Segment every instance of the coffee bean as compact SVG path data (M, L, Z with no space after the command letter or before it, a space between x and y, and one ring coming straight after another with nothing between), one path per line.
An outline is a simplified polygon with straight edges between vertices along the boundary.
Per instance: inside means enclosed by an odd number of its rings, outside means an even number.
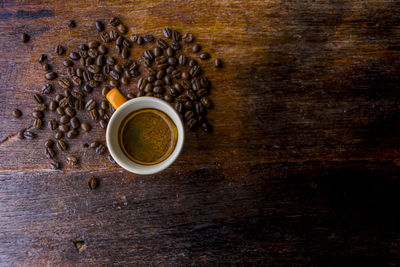
M108 50L106 46L102 44L97 48L99 49L97 49L99 53L105 55L103 54L107 54Z
M185 80L189 80L190 79L190 75L189 72L185 71L184 71L182 72L181 73L181 79Z
M179 43L174 41L175 42L171 42L170 45L170 47L174 49L175 50L180 50L181 48L180 44Z
M59 162L55 161L51 161L50 164L50 168L56 170L60 168L60 166Z
M206 60L210 58L210 57L209 53L203 53L199 55L199 58L203 60Z
M109 91L110 89L108 87L104 87L102 90L102 95L105 97Z
M98 32L102 32L104 29L105 28L103 23L100 21L96 21L95 25L96 29Z
M54 142L50 139L48 139L45 143L45 147L48 148L52 148L54 144Z
M70 81L66 78L62 78L58 81L58 85L63 88L66 89L71 87L71 85Z
M72 108L68 106L68 107L65 108L65 114L71 117L75 116L75 110Z
M69 126L64 124L60 124L62 125L59 125L58 129L62 132L65 133L69 131Z
M62 138L64 134L62 133L64 132L57 131L55 135L55 139L59 140L60 139Z
M175 57L169 57L168 60L168 64L172 66L175 66L177 63L177 61Z
M92 190L96 189L99 185L99 180L97 178L93 177L89 179L88 184L89 188Z
M194 77L200 74L201 73L201 69L199 65L197 65L193 66L190 70L190 74L193 78Z
M97 120L98 118L98 114L97 110L93 108L93 109L90 110L89 115L90 113L90 118L93 120Z
M65 151L67 148L67 144L62 140L58 140L60 141L57 141L56 145L58 150L63 151Z
M91 127L89 123L85 122L83 124L82 122L80 126L84 132L87 132L91 130Z
M218 68L222 67L223 64L221 58L220 60L219 58L215 60L214 64L216 68Z
M205 109L203 105L199 102L198 102L194 104L194 109L196 113L196 114L200 115L204 113L205 111Z
M137 36L137 41L135 42L139 45L143 45L144 43L144 38L141 36Z
M73 130L68 131L66 135L68 137L66 138L72 139L77 137L78 133L79 132L75 129L71 129Z
M120 36L116 39L115 43L117 47L118 46L121 47L122 45L122 43L124 39L122 36Z
M154 82L154 86L162 86L163 84L162 80L157 80Z
M33 124L34 128L39 129L42 127L42 123L43 123L41 119L37 118L38 119L35 119Z
M115 27L119 25L121 22L119 18L117 17L113 17L110 19L110 23L109 21L110 25L111 25Z
M194 38L192 34L190 33L186 33L182 38L184 42L189 43L193 42Z
M120 24L120 26L119 24L117 28L119 32L119 33L123 34L127 33L128 29L122 24Z
M70 156L67 156L66 160L69 165L73 165L73 166L77 164L78 163L78 159L74 156L72 155L68 155Z
M16 118L17 118L21 117L22 113L19 109L14 109L12 113L12 115Z
M33 117L37 119L38 117L39 119L43 117L43 112L41 111L33 111L32 114Z
M104 153L106 150L105 146L101 144L99 144L96 149L96 153L100 155Z
M61 45L57 45L55 48L55 52L57 55L61 55L64 54L65 50L63 46Z
M154 59L154 56L151 50L146 50L144 53L144 57L150 60L150 61Z
M58 105L56 101L51 101L49 104L49 110L51 111L55 111L57 107L57 105Z
M18 131L17 135L18 139L22 140L25 139L24 133L26 129L21 129L23 130Z
M45 78L48 80L54 80L57 76L58 75L54 72L49 72L45 74Z
M113 79L109 81L110 86L113 87L118 87L119 86L119 82L115 80L113 80Z
M23 33L21 37L22 42L26 43L30 40L30 36L28 34L24 33Z
M94 49L89 49L88 52L88 56L94 59L98 56L98 51Z
M65 89L64 92L64 96L65 98L69 98L70 94L71 96L71 91L67 89Z
M78 118L77 117L73 117L70 121L70 123L72 127L72 128L76 129L80 128L80 122Z
M61 116L60 121L61 124L65 124L69 122L70 120L70 116L66 115L62 115L64 116Z
M195 59L193 59L189 60L189 64L188 62L189 67L192 67L199 64L197 62Z
M108 33L104 31L103 30L100 34L100 40L101 38L102 42L107 43L111 42L111 39Z
M119 35L116 30L112 30L109 32L109 36L111 40L111 41L115 41L118 37Z
M174 100L174 98L170 95L166 94L168 95L164 95L164 99L167 103L168 102L172 103Z
M30 140L35 138L36 136L36 134L28 130L25 130L23 133L24 138L28 139Z
M99 142L95 141L95 142L90 143L90 148L96 148L100 145Z
M100 67L97 65L91 65L88 67L88 71L90 71L92 73L98 73L100 71Z
M69 55L69 57L73 60L79 60L80 58L80 57L79 53L75 52L71 52Z
M211 86L211 84L207 77L203 77L200 79L201 85L202 87L206 89L209 89Z
M175 105L175 109L177 112L182 114L183 110L183 104L179 102L178 101Z
M185 89L187 90L191 89L191 84L190 82L186 80L182 80L181 82L181 86Z
M70 20L68 23L68 27L71 28L75 28L76 26L76 22L74 20Z
M192 89L196 91L200 89L201 85L199 79L197 78L193 78L191 82L192 82Z
M204 88L199 89L197 92L196 90L196 94L198 97L202 97L208 94L208 91Z
M190 121L189 120L194 118L194 112L190 110L188 111L186 111L184 117L186 121Z
M177 90L178 94L182 92L183 88L182 87L179 83L176 83L173 85L176 90Z
M91 99L86 103L85 108L89 111L95 108L97 104L95 100L93 99Z
M193 108L193 103L190 101L186 101L185 103L184 101L184 106L186 110L192 110Z
M103 119L102 118L99 122L100 127L104 129L106 129L107 125L107 122Z
M182 66L186 65L187 59L187 58L183 53L181 56L180 54L178 61L179 65L183 65Z
M51 84L46 84L42 86L41 90L43 94L47 94L52 93L50 92L54 89L53 88Z
M167 27L163 29L163 33L166 38L171 38L172 34L171 30Z
M48 127L52 130L58 129L57 128L57 121L54 119L50 120L48 123Z
M46 157L49 158L49 159L54 157L55 156L55 152L51 147L47 147L45 150Z
M64 59L63 64L65 67L69 67L73 65L73 62L70 60L65 60Z
M43 54L41 54L38 59L38 62L41 63L42 63L47 60L47 55Z
M192 118L188 120L187 123L188 127L192 130L196 130L195 129L197 126L197 120L194 118Z
M162 49L166 49L168 48L168 44L165 40L161 39L158 39L156 42L158 47Z
M123 47L121 52L121 56L124 60L125 59L129 58L130 53L128 49L125 47Z
M70 101L70 97L65 97L59 101L59 106L63 108L67 107L69 105L71 100Z
M166 75L164 78L164 81L165 85L171 85L172 83L172 79L170 75Z
M88 44L88 47L92 49L98 48L99 44L99 42L95 40L92 40L94 41L90 41Z
M181 70L177 69L173 71L172 72L171 74L172 78L177 79L179 79L181 76Z
M110 74L111 77L115 80L119 80L120 78L120 76L118 72L114 70L111 70L109 74Z
M199 44L195 44L192 48L192 51L195 53L199 52L200 50L201 52L201 46Z
M152 43L155 39L153 35L149 34L143 36L144 41L148 43Z
M51 66L47 63L44 63L42 66L42 68L44 71L48 71L51 70Z
M65 113L64 108L62 107L57 107L56 110L57 114L62 115L66 114Z

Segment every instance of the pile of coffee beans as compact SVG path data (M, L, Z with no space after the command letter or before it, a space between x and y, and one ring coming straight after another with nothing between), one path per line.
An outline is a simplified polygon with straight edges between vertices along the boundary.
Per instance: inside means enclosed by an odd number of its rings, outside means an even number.
M200 128L206 132L213 130L206 118L207 110L213 106L208 95L212 86L208 78L203 75L201 61L211 60L211 55L202 48L200 44L194 43L196 38L190 33L182 34L178 31L167 27L162 30L163 37L159 38L151 34L138 34L130 32L129 28L123 24L119 18L113 16L107 24L102 21L96 21L93 26L97 36L87 43L83 43L69 50L61 44L55 45L53 58L43 53L38 60L44 72L44 77L47 81L33 97L37 105L32 113L33 121L32 127L20 131L19 138L33 139L37 136L30 128L41 129L45 128L44 119L46 113L53 112L57 115L58 119L52 119L47 122L48 129L54 132L54 139L45 140L45 154L47 158L51 159L50 168L57 169L61 167L60 162L54 160L58 152L65 152L69 146L66 140L72 140L78 137L80 132L91 132L93 122L105 130L113 110L104 97L110 89L116 87L129 99L144 96L151 96L159 98L171 103L184 120L188 128L192 130ZM107 152L106 146L99 142L93 142L84 146L101 155ZM56 60L62 60L64 71L55 72L49 58ZM73 155L65 156L65 164L72 166L79 164L79 159ZM224 64L218 58L213 61L216 68L220 68ZM13 111L13 117L20 117L23 113L17 109ZM185 55L182 50L185 46L190 48L190 55ZM67 25L71 28L76 27L76 21L70 21ZM102 90L100 100L95 92ZM109 160L114 164L112 157L108 154ZM25 36L23 42L30 39Z

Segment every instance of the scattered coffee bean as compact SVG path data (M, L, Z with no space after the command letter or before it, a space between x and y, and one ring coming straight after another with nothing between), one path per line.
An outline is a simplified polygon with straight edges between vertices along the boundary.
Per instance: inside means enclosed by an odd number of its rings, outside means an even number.
M53 147L54 143L52 140L48 139L45 143L45 147L48 148L49 148Z
M55 52L57 55L61 55L64 54L65 50L62 45L57 45L55 48Z
M28 139L30 140L35 138L36 136L36 134L28 130L25 130L23 133L24 138Z
M105 28L103 23L100 21L96 21L95 26L97 30L97 31L101 32L104 31Z
M95 108L97 104L95 100L93 99L91 99L86 103L85 108L89 111Z
M43 62L47 60L47 55L43 54L41 54L38 59L39 64L40 63L45 63Z
M222 67L222 60L218 58L218 59L215 60L214 64L216 68L218 68Z
M89 179L88 184L89 188L92 190L96 189L99 185L99 180L97 178L93 177Z
M70 20L68 23L68 27L71 28L75 28L76 26L76 22L74 20Z
M58 150L63 151L65 151L67 148L67 143L66 143L62 140L58 140L60 141L57 141L56 145Z
M54 72L49 72L45 74L45 78L48 80L54 80L57 76L58 75Z
M119 33L123 34L127 33L128 30L127 29L123 24L119 24L117 28L119 32Z
M89 113L90 114L90 118L93 120L97 120L99 115L98 114L97 110L95 109L91 109Z
M12 113L12 115L16 118L17 118L21 117L22 113L19 109L14 109Z
M110 89L108 87L104 87L102 90L102 95L105 97L109 91Z
M201 46L198 44L196 44L192 47L192 51L195 53L199 52L201 50Z
M171 38L172 34L171 30L167 27L163 29L163 33L166 38Z
M51 70L51 66L47 63L45 63L42 65L42 69L45 71L50 71Z
M68 132L69 130L69 126L64 124L60 124L62 125L59 125L58 129L60 129L58 130L64 133Z
M189 59L188 66L190 67L192 67L199 64L197 62L195 59L191 59L190 61Z
M56 130L58 125L57 126L57 121L55 119L51 119L48 123L48 127L52 130Z
M56 113L60 115L64 115L65 113L64 108L62 107L57 107L56 109Z
M24 134L26 129L21 129L23 130L18 131L17 137L19 138L17 139L23 140L21 139L25 139L25 138Z
M78 161L78 160L75 156L71 155L68 155L66 159L68 164L73 166L76 165L77 165Z
M143 36L144 41L148 43L152 43L155 39L153 35L148 34Z
M79 60L80 58L80 57L79 53L75 52L71 52L69 55L69 57L73 60Z
M87 132L91 130L91 127L89 123L85 122L83 124L82 122L80 126L81 128L84 132Z
M210 58L210 55L207 53L203 53L199 55L199 58L203 60L206 60Z
M99 122L100 127L104 129L108 128L107 127L107 122L103 119L102 118Z
M96 153L100 155L104 153L106 150L105 146L101 144L99 144L96 149Z
M30 36L28 34L24 33L23 33L21 37L22 42L26 43L30 40Z
M59 140L60 139L62 138L64 134L62 133L64 132L57 131L55 135L55 139Z
M49 158L49 159L54 157L55 156L55 152L51 147L47 147L45 150L46 157Z
M114 26L114 27L118 26L121 22L119 18L117 17L112 17L110 20L110 25Z
M34 118L39 118L39 119L43 117L43 112L39 111L34 111L33 110L32 115Z
M182 38L184 42L189 43L193 42L194 38L192 34L190 33L186 33Z
M190 70L190 74L193 78L194 77L200 74L201 73L201 69L199 65L197 65L193 66Z
M60 163L56 161L51 161L50 164L51 169L58 170L60 167Z
M61 116L60 121L61 124L65 124L69 122L70 120L70 116L66 115L62 115L64 116Z
M35 119L33 124L34 128L39 129L42 127L42 123L43 123L41 119Z
M78 118L77 117L73 117L70 121L71 127L75 129L81 128L80 127L80 122Z
M73 129L69 131L68 131L66 135L68 137L66 138L72 139L77 137L78 136L78 132L77 129Z

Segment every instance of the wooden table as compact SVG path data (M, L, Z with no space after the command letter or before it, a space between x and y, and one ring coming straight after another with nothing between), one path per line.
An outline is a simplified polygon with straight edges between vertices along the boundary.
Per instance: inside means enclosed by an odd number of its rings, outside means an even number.
M398 215L400 204L400 125L397 121L400 117L400 5L398 1L307 1L227 1L33 1L5 1L0 3L0 255L0 266L102 265L235 266L342 266L346 264L365 266L397 266L400 259L400 222ZM88 141L105 141L105 131L97 126L89 133L80 135L67 153L60 153L58 157L74 154L81 158L78 167L65 166L61 171L52 171L43 153L45 140L53 135L49 130L40 130L38 138L31 141L17 139L16 132L32 123L30 112L35 105L32 95L46 82L37 60L39 55L45 53L52 56L52 62L58 62L53 50L56 44L64 44L68 50L94 36L94 21L101 19L106 21L117 15L134 33L153 33L160 38L165 26L194 34L198 43L215 58L220 57L225 62L222 69L214 70L211 61L204 63L205 74L213 84L211 97L216 106L207 115L214 127L213 134L188 131L183 153L171 167L157 175L141 176L128 173L82 145ZM89 177L99 177L100 187L92 192L87 185ZM25 114L19 119L13 118L10 113L17 106ZM19 40L24 31L32 36L26 45ZM77 22L77 28L69 29L66 25L71 18ZM61 70L61 63L54 63L55 70Z

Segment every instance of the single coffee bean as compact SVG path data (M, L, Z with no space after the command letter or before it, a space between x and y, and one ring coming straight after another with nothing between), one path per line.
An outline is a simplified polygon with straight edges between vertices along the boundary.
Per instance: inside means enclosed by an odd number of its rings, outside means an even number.
M157 80L154 82L154 86L162 86L163 84L162 80Z
M194 90L190 89L186 91L186 95L189 99L193 101L197 100L197 97Z
M63 151L65 151L67 149L67 145L63 140L59 140L56 145L58 149L58 150Z
M93 49L98 48L99 44L99 42L95 40L92 40L94 41L91 41L88 43L88 47Z
M189 72L185 71L184 70L181 74L181 79L185 80L189 80L190 79L190 75Z
M182 114L183 110L184 112L183 108L184 108L182 103L181 102L177 102L175 105L175 109L178 113Z
M155 49L154 47L153 53L155 57L158 57L162 55L163 54L163 50L161 48L157 47Z
M46 110L47 109L47 105L44 103L40 103L42 104L37 104L36 108L35 106L35 111L42 111L42 112Z
M96 148L100 145L99 142L95 141L95 142L90 143L90 148Z
M173 71L172 72L170 76L172 76L172 78L177 79L179 79L181 76L181 70L177 69Z
M100 39L103 41L101 42L107 43L111 42L111 39L108 33L104 31L100 33Z
M175 42L171 42L170 45L170 47L174 49L175 50L180 50L181 48L180 44L179 43L174 41Z
M107 110L109 108L109 104L108 101L104 100L103 100L100 105L101 108L105 110Z
M158 39L156 42L158 47L162 49L166 49L168 48L168 44L165 40L161 39Z
M191 89L191 84L190 82L186 80L182 80L181 82L181 86L185 89L187 90Z
M190 70L190 74L193 78L194 77L200 74L201 73L201 69L199 65L197 65L193 66Z
M192 34L190 33L186 33L182 38L184 42L189 43L193 42L194 38Z
M76 26L76 22L74 20L70 20L68 23L68 27L71 28L75 28Z
M51 147L47 147L45 150L46 157L49 158L49 159L54 157L55 156L55 152Z
M210 57L209 53L203 53L199 55L199 58L203 60L206 60L210 58Z
M145 42L150 43L154 42L155 39L153 35L149 34L145 35L144 34L143 38Z
M35 138L36 136L36 134L28 130L25 130L23 133L24 138L28 139L30 140Z
M123 34L127 33L128 30L127 29L123 24L119 24L117 28L119 32L119 33Z
M118 37L119 35L116 30L111 30L109 33L109 34L111 41L115 41Z
M47 55L43 54L41 54L38 59L38 62L41 63L42 63L47 60Z
M187 59L187 57L183 54L181 56L180 54L178 61L180 66L181 65L186 65Z
M41 111L34 111L33 110L32 115L34 118L39 118L39 119L43 117L43 112Z
M108 50L106 46L102 44L100 45L99 45L98 49L97 49L99 53L105 55L103 54L107 54Z
M164 92L164 88L160 86L157 86L153 88L153 93L158 94L162 94Z
M65 50L63 46L61 45L57 45L55 48L55 52L57 55L61 55L64 54Z
M48 71L51 70L51 66L47 63L44 63L42 66L42 68L44 71Z
M125 76L121 78L121 84L125 85L129 84L129 79Z
M67 97L65 97L59 101L59 106L63 108L67 107L71 102L71 100L69 96Z
M147 93L152 92L153 88L153 85L150 83L146 84L146 85L144 89L144 92Z
M80 78L76 76L72 76L71 81L72 79L72 83L76 86L81 86L82 82L81 78Z
M166 72L167 74L171 74L175 69L175 67L174 66L170 66L166 69Z
M62 78L58 81L58 85L63 88L66 89L71 87L71 85L70 81L66 78Z
M41 90L43 94L48 94L52 92L53 88L51 84L46 84L42 86Z
M172 30L172 38L175 42L179 42L181 38L181 35L178 31L174 30L173 32Z
M214 64L216 68L218 68L222 67L223 64L221 58L220 60L219 58L215 60Z
M136 97L135 94L131 93L128 93L127 96L128 99L132 99Z
M172 34L171 30L167 27L166 27L163 29L163 33L166 38L171 38Z
M130 53L128 49L125 47L123 47L121 52L121 56L124 60L125 59L129 58Z
M164 99L167 103L168 102L172 103L174 99L173 98L171 95L167 94L165 96L164 94Z
M167 55L170 57L174 56L175 54L175 50L170 47L168 47L166 51Z
M62 125L59 125L58 129L62 132L65 133L69 131L69 126L64 124L60 124Z
M192 110L193 108L193 103L191 101L188 101L184 102L184 108L187 110Z
M88 71L90 71L92 73L98 73L100 71L100 67L97 65L91 65L88 67Z
M190 67L192 67L199 64L197 62L195 59L191 59L190 61L189 59L188 66Z
M51 119L48 123L48 127L52 130L56 130L57 128L57 121L55 119Z
M168 60L168 64L172 66L175 66L177 63L177 61L175 57L169 57Z
M91 127L89 123L85 122L83 124L82 122L80 126L81 128L84 132L87 132L91 130Z
M64 97L63 95L59 94L57 94L55 98L56 103L57 102L61 101Z
M182 86L178 83L176 83L173 85L176 90L177 90L178 94L182 92L183 90Z
M70 60L65 60L64 59L63 64L65 67L69 67L73 65L73 62Z
M188 121L193 118L194 118L194 112L190 110L188 111L186 111L184 117L186 121Z
M69 122L70 120L70 116L66 115L62 115L64 116L61 116L60 121L61 124L65 124Z
M113 71L115 71L119 74L121 74L123 72L123 68L122 65L118 64L116 64L113 69L115 70Z
M76 117L72 117L72 119L70 121L71 127L75 129L81 128L80 127L80 122L78 118Z
M68 131L66 135L68 137L66 138L72 139L77 137L78 133L79 132L75 129L71 129L73 130Z
M33 124L34 128L39 129L43 126L42 125L43 121L41 119L37 118L38 119L35 119Z
M56 161L51 161L50 164L50 168L56 170L58 170L60 167L60 163Z
M199 102L198 102L194 104L194 109L196 113L196 114L200 115L204 113L205 111L205 109L203 105Z
M62 115L66 114L65 113L65 111L63 107L57 107L56 110L57 114Z
M71 117L75 116L75 110L72 108L68 106L68 107L65 108L65 114Z
M199 89L197 92L196 90L196 94L198 97L202 97L208 94L208 93L207 89L203 88Z
M117 71L113 70L111 70L109 74L110 74L111 77L115 80L119 80L120 79L120 75Z
M108 122L110 118L108 114L106 114L108 113L104 114L103 119L107 122Z
M54 100L50 102L49 105L49 110L51 111L55 111L57 107L57 105L58 105L56 101L54 101Z
M70 165L74 165L73 166L77 164L78 163L78 159L74 156L72 155L68 155L66 159L68 164Z
M192 89L196 91L200 89L201 85L199 79L197 78L193 78L191 82L192 82Z
M203 77L200 79L201 85L201 86L207 89L209 89L211 86L211 84L207 77Z
M109 91L110 89L108 87L104 87L102 90L102 95L105 97Z
M97 178L93 177L89 179L88 184L89 188L92 190L96 189L99 185L99 180Z
M25 139L24 133L26 129L21 129L23 130L18 131L17 135L18 139L22 140Z
M121 22L119 18L117 17L113 17L110 19L110 23L109 21L110 25L111 25L115 27L119 25Z
M48 80L54 80L57 76L58 75L54 72L49 72L45 74L45 78Z
M104 65L105 61L104 57L103 55L99 55L96 59L96 65L100 67Z
M163 70L159 70L156 75L157 80L159 80L163 79L165 75L165 71Z
M50 139L48 139L45 143L45 147L48 148L52 148L54 144L54 142Z
M105 146L101 144L99 144L96 149L96 153L100 155L104 153L106 150Z
M103 119L102 118L99 122L101 128L106 129L107 125L107 122Z
M12 115L16 118L17 118L21 117L22 113L19 109L14 109L12 113Z
M192 51L195 53L199 52L200 50L201 52L201 46L199 44L195 44L192 48Z
M75 52L71 52L69 55L69 57L73 60L79 60L80 58L80 57L79 53Z
M92 48L88 50L88 56L94 59L98 56L98 51L94 49L93 50Z
M71 95L71 91L67 89L65 89L64 92L64 97L67 98Z
M63 136L64 135L63 132L57 131L55 135L55 139L60 140Z
M194 118L192 118L188 120L187 123L188 127L192 130L194 130L197 126L197 120Z
M124 38L122 42L122 46L127 48L131 48L132 46L131 42L128 40Z
M93 99L91 99L86 103L85 108L89 111L95 108L97 104L95 100Z
M104 31L105 28L103 23L100 21L96 21L95 26L97 31L100 32Z
M30 40L30 36L28 34L24 33L23 33L21 37L22 42L26 43Z
M67 73L69 77L72 77L76 75L76 72L74 68L72 67L68 67L67 69Z
M136 44L137 43L139 45L143 45L144 43L144 38L141 36L137 36Z
M76 99L74 103L74 106L76 110L83 110L84 108L84 104L82 99Z
M97 120L99 115L98 114L97 110L93 108L93 109L90 110L89 115L90 113L90 118L93 120Z

